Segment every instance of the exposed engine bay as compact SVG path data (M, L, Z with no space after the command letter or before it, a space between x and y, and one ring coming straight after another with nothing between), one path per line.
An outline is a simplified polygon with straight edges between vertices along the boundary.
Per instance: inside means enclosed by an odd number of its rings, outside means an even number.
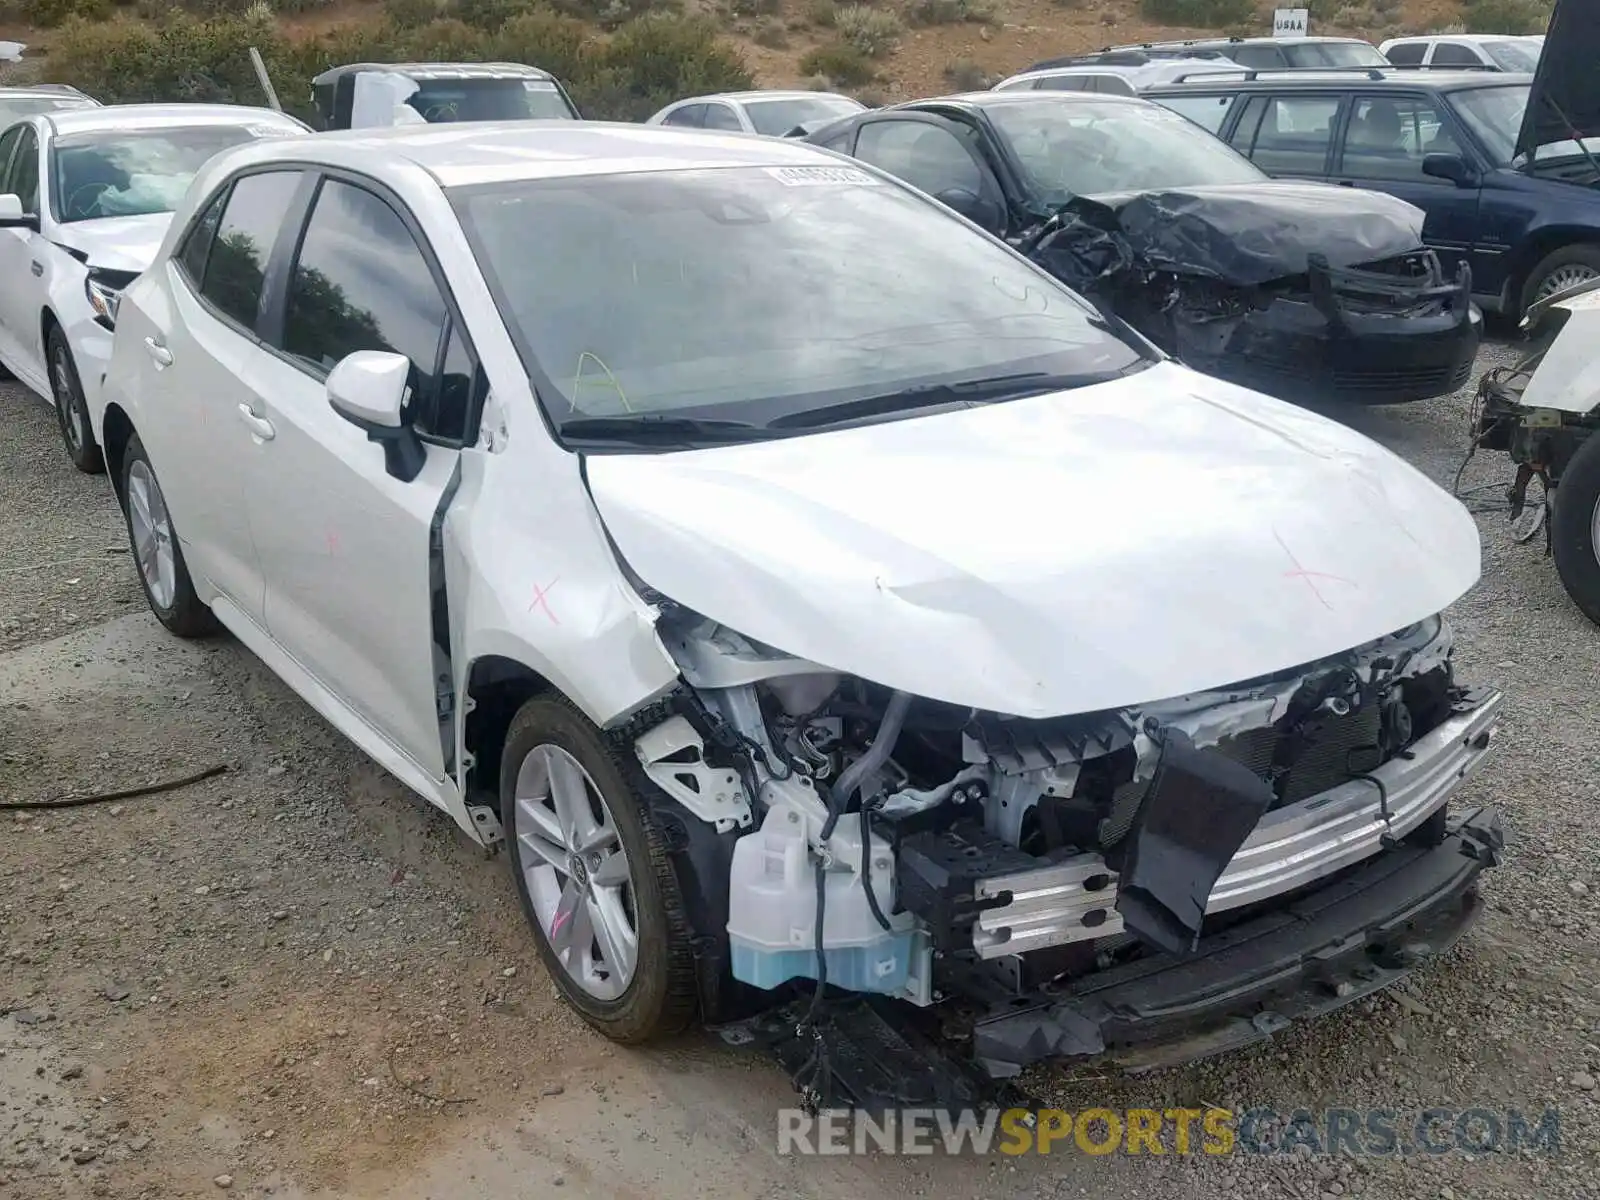
M688 685L675 713L635 742L644 771L667 794L729 842L726 909L727 958L734 980L765 992L805 979L919 1006L957 998L977 1014L1154 955L1185 956L1235 918L1255 914L1429 828L1439 841L1448 793L1489 747L1499 693L1463 689L1452 676L1450 628L1437 616L1338 656L1225 688L1116 711L1028 721L909 696L778 653L693 613L668 606L658 626ZM991 1075L1012 1074L1023 1055L985 1055ZM1102 1049L1091 1036L1074 1052Z

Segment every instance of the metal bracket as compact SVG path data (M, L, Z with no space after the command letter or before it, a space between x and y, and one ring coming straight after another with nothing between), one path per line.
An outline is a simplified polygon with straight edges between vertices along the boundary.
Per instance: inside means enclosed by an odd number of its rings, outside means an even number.
M753 825L751 807L738 772L734 769L713 766L705 760L705 743L692 724L683 716L673 716L635 739L635 750L646 776L691 815L714 826L719 833Z
M504 831L495 810L491 806L479 804L468 804L467 809L486 852L492 855L505 840Z

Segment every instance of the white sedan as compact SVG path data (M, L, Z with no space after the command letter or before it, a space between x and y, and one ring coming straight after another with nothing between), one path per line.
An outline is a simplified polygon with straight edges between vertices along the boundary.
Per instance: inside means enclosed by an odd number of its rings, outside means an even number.
M644 121L648 125L748 133L776 137L788 136L799 128L807 132L829 122L864 110L867 106L843 94L808 91L755 90L692 97L673 102Z
M296 119L267 109L200 104L92 106L92 102L65 95L75 108L37 112L0 133L0 363L31 390L54 402L67 452L80 471L101 471L103 457L89 426L87 402L97 395L110 355L119 292L149 263L165 232L173 205L181 199L196 171L216 152L254 138L307 133L307 127Z
M1499 694L1456 687L1444 610L1479 577L1479 533L1461 504L1397 458L1341 425L1182 368L1106 320L1040 268L907 185L804 143L565 120L399 129L256 142L220 154L197 176L150 269L123 291L111 368L94 415L151 609L179 636L225 626L343 732L485 846L502 842L543 959L571 1004L611 1038L636 1042L720 1013L737 984L767 994L798 977L927 1006L949 995L992 1001L1006 960L1017 982L1183 945L1208 946L1199 916L1244 907L1303 933L1317 988L1390 936L1447 946L1477 911L1463 899L1499 843L1493 813L1448 822L1444 804L1490 745ZM1189 1012L1218 1017L1256 995L1251 955L1237 953L1199 982L1171 984ZM923 879L945 833L984 844L936 869L985 902L952 925L942 886ZM1001 1074L1062 1044L1029 1030L988 1037L984 1061ZM1292 892L1319 920L1284 922L1269 910ZM1194 756L1236 742L1235 753L1195 781ZM1043 1000L996 1014L1012 1027L1051 1011Z

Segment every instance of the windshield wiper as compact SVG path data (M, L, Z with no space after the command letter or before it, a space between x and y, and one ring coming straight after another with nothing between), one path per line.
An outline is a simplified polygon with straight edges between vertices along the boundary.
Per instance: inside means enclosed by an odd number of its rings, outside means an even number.
M773 419L771 428L814 428L895 413L930 408L982 404L1090 386L1119 379L1149 364L1146 360L1138 360L1135 364L1114 370L1061 375L1044 372L1025 372L951 383L920 384L896 391L793 413Z
M780 436L764 426L731 419L691 417L659 413L646 413L599 417L584 417L565 421L559 426L562 437L578 440L657 445L681 445L738 443Z

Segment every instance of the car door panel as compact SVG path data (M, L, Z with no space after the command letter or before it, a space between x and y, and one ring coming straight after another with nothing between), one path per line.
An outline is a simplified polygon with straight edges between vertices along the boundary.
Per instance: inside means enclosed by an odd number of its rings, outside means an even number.
M261 298L270 286L269 268L278 240L291 237L303 210L308 177L301 171L247 173L226 187L184 235L184 256L166 263L162 284L168 304L151 306L147 315L155 327L140 339L139 370L163 376L157 393L183 398L182 410L141 413L141 431L175 515L189 567L254 623L264 624L265 587L246 502L247 483L260 449L238 408L252 396L248 384L259 351L257 325Z
M350 352L366 349L404 353L413 363L411 418L421 427L435 420L456 330L435 271L398 204L364 181L328 176L318 191L292 264L288 264L280 313L268 319L268 342L249 365L250 417L261 445L247 489L251 524L266 580L265 619L272 639L408 760L437 782L447 774L438 697L450 684L439 676L433 641L432 523L455 469L458 448L427 443L421 474L405 482L388 474L384 449L330 407L325 375Z
M1472 265L1476 289L1481 290L1474 250L1478 234L1480 188L1463 188L1450 181L1423 175L1422 162L1427 153L1457 153L1473 163L1472 152L1448 112L1427 95L1391 92L1361 93L1353 97L1340 148L1335 180L1341 184L1385 192L1417 206L1426 214L1422 240L1438 254L1447 275L1453 276L1460 263ZM1385 132L1386 122L1399 132Z
M14 374L32 390L49 395L40 328L47 286L46 262L49 255L63 253L50 246L40 233L26 228L0 230L0 334L4 339L3 358ZM40 215L41 147L33 124L19 125L0 182L0 193L17 194L25 211Z

